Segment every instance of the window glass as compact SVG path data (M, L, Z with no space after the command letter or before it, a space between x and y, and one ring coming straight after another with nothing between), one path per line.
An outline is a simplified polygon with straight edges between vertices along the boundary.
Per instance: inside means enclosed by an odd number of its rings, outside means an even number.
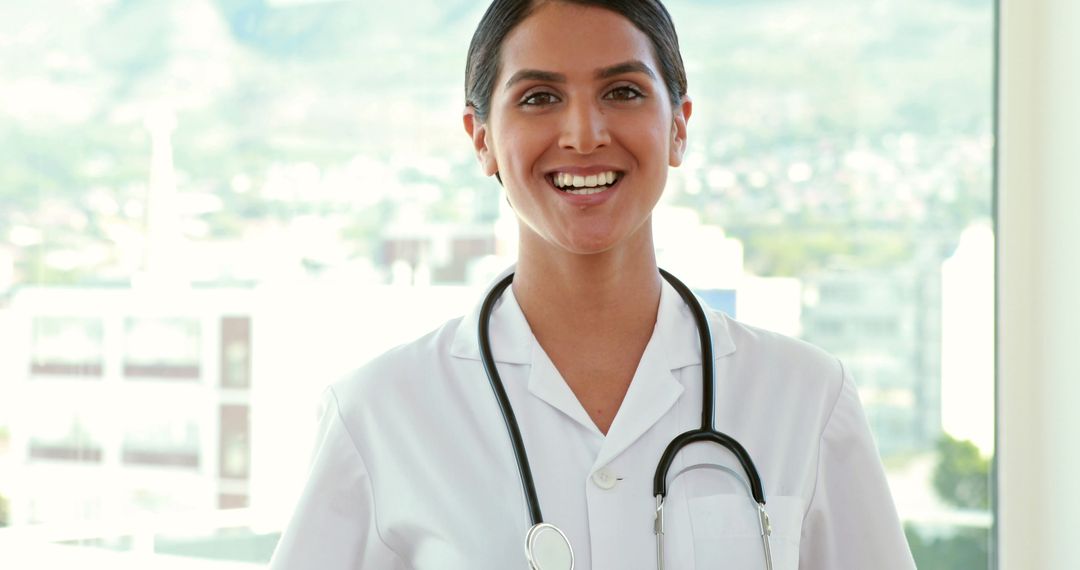
M154 399L154 394L147 389L143 395L132 397L123 413L125 417L121 446L121 462L125 465L185 469L198 469L200 465L200 450L201 446L199 426L201 422L198 412L196 398L189 397L190 402L180 403L174 393L167 407L162 401Z
M198 379L200 375L200 356L202 347L200 341L199 322L193 319L141 317L130 317L125 320L125 334L124 375L129 378L148 377L186 379Z
M191 567L222 561L266 562L304 477L315 430L312 420L321 387L380 352L469 309L487 280L515 258L516 223L495 182L482 177L460 123L465 51L485 2L422 0L407 3L289 0L44 1L0 4L0 342L0 526L49 525L40 554L91 548L103 556L187 556ZM988 568L992 522L989 468L993 447L993 261L992 200L994 6L991 0L768 1L668 0L682 40L694 105L686 163L674 171L654 221L659 260L715 307L749 323L805 339L839 356L855 377L919 568Z
M40 411L27 416L28 436L27 458L31 463L50 462L66 465L72 462L100 464L103 458L103 430L100 416L92 406L85 410L75 402L54 402L47 398L39 396L35 398L27 398L27 403L37 404L34 409Z
M229 316L221 318L221 385L236 388L247 388L250 383L251 340L251 323L248 317Z
M103 338L102 321L91 318L44 316L34 316L32 321L31 374L38 376L71 376L89 378L101 376L104 352L102 344Z

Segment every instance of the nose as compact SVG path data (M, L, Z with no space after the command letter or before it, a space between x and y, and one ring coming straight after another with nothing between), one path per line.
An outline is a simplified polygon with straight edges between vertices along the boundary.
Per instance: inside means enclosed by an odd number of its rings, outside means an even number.
M559 143L562 148L575 151L582 154L588 154L611 143L607 122L607 118L600 107L593 101L578 100L575 104L568 105Z

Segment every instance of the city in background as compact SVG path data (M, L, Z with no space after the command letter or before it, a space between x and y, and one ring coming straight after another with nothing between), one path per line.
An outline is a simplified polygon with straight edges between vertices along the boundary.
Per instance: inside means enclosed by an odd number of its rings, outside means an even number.
M306 473L318 395L326 384L380 352L469 310L490 278L513 261L516 225L494 181L482 178L460 124L465 49L486 3L468 0L383 5L368 1L228 0L46 0L0 4L0 522L3 567L36 567L44 561L144 568L245 568L267 561ZM673 172L655 221L660 264L686 279L709 303L747 322L806 339L840 356L854 372L919 568L988 568L992 527L989 467L993 446L993 305L992 158L993 4L989 0L749 1L671 0L695 102L687 161Z

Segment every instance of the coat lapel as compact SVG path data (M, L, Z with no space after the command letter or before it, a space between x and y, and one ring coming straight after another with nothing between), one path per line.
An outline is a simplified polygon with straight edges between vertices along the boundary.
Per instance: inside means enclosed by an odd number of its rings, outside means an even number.
M701 354L696 324L690 309L671 286L664 282L654 331L640 361L627 393L597 457L596 466L603 466L630 447L671 409L687 387L674 375L675 371L688 366L700 366ZM507 289L493 311L491 326L492 349L497 362L530 365L528 390L533 396L558 410L591 432L600 435L599 431L533 335L511 289ZM476 336L479 305L459 324L450 352L456 357L480 360ZM717 313L708 313L714 358L719 359L735 352L735 346L729 333L725 317ZM693 382L692 389L700 389L700 382Z
M662 352L663 344L655 333L647 345L632 382L596 459L595 466L599 467L605 465L628 448L665 415L680 397L684 390L683 386L673 375Z
M588 431L599 437L603 437L599 430L548 356L539 344L534 343L533 354L528 387L530 393L537 398L558 410L576 422L580 424Z

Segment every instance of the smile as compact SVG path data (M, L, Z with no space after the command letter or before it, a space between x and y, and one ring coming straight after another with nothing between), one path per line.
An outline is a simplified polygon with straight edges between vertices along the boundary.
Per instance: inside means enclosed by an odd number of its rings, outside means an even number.
M621 177L620 173L613 171L608 171L586 176L560 172L552 173L550 177L552 184L561 191L574 195L590 195L602 192L616 183Z

